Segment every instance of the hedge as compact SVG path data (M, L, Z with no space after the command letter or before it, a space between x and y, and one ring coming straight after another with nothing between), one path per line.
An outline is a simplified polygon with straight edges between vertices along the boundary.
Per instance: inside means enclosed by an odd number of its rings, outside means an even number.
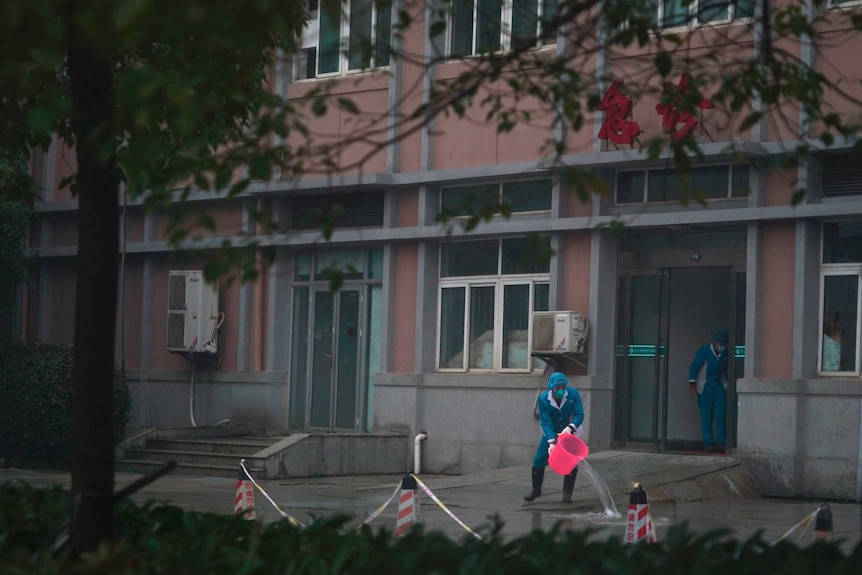
M70 453L72 378L73 352L68 349L50 345L16 343L0 351L0 456L35 460L68 461ZM117 374L114 386L114 436L116 441L122 439L131 411L131 394L122 376Z
M125 499L116 505L114 543L75 559L67 548L55 552L56 537L66 523L70 495L61 488L37 489L24 484L0 485L0 573L148 574L153 573L204 574L414 575L437 574L500 575L582 575L698 575L731 573L735 575L859 574L862 564L862 544L846 554L835 541L818 541L802 547L792 542L767 543L758 535L742 542L730 539L721 531L696 536L683 526L671 527L661 542L625 545L620 538L596 540L590 531L567 531L560 522L549 531L537 530L515 539L504 539L500 523L483 533L482 541L466 535L460 542L437 532L424 532L421 525L397 539L385 528L348 529L346 516L322 519L305 528L293 527L287 520L266 524L232 515L205 514L151 502L141 505Z

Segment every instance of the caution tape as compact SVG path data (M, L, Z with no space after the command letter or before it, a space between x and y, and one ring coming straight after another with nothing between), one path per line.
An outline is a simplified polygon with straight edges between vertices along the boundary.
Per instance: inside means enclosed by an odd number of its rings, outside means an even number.
M272 499L267 493L253 478L245 465L245 459L241 459L240 465L245 474L252 483L274 507L279 513L283 517L289 520L292 525L301 527L305 527L305 525L282 510Z
M402 482L399 482L396 486L395 490L388 500L380 506L359 525L358 524L357 528L369 523L382 513L391 502L399 493L402 486Z
M468 532L481 541L482 537L473 531L470 527L465 524L450 511L431 491L416 475L410 474L417 482L417 483L434 502L445 512Z
M789 529L781 536L771 543L773 545L786 538L801 526L805 526L802 532L801 532L797 541L801 540L802 536L806 533L815 519L817 514L820 510L819 506L816 510Z

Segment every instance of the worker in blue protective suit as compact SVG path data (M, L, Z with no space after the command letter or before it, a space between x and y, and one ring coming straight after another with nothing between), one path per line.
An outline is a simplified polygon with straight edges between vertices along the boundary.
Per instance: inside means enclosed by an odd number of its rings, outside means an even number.
M578 390L568 386L568 380L562 372L553 372L549 378L546 393L542 393L537 400L540 424L543 435L539 442L532 466L532 490L523 498L527 501L532 501L540 496L550 452L556 447L558 433L575 433L584 420L584 409ZM570 504L578 470L577 465L572 472L564 477L562 502Z
M726 429L725 424L727 399L726 384L728 360L727 353L728 331L719 331L714 334L712 342L701 347L697 350L689 370L689 385L691 399L697 399L700 412L704 450L708 452L726 452ZM715 423L715 437L713 433L713 419Z

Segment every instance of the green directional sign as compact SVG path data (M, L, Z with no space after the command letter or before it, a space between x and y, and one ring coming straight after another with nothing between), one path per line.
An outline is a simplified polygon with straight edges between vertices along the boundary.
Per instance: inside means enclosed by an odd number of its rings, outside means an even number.
M627 346L627 355L630 357L656 357L656 346L644 344L633 344ZM666 353L666 349L665 346L659 346L658 350L660 357L664 357ZM617 354L621 355L624 348L623 346L617 346Z

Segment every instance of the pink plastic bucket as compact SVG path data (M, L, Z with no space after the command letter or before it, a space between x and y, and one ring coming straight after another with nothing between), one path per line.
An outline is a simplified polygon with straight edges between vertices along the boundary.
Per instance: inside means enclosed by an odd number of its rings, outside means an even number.
M587 445L581 439L574 435L570 434L563 434L558 436L556 446L549 456L549 465L555 472L561 475L568 475L582 459L586 458L589 452Z

